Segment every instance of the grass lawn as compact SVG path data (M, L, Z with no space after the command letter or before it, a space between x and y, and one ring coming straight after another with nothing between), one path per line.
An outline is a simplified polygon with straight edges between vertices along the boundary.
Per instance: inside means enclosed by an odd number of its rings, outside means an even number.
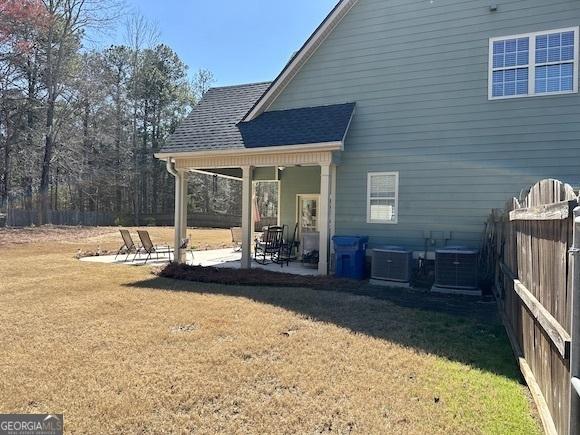
M18 231L0 230L0 413L65 413L65 432L102 433L171 432L218 433L464 433L527 434L542 433L526 388L522 385L507 339L495 315L493 305L471 302L446 304L442 297L395 292L380 300L355 294L305 289L225 286L176 281L153 276L149 268L85 263L72 258L77 250L112 249L120 245L116 229L38 229ZM188 230L197 247L217 247L229 245L228 230ZM153 229L154 241L171 241L171 229Z

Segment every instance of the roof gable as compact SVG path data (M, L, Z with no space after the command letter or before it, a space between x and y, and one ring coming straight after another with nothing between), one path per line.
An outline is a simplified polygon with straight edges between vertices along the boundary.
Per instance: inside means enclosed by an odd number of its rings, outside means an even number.
M259 99L254 104L243 118L243 122L251 121L268 109L302 67L316 51L328 36L358 1L359 0L341 0L319 26L271 84Z

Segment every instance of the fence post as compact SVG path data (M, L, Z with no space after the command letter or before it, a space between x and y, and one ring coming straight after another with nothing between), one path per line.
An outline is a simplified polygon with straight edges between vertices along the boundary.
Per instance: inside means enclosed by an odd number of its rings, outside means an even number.
M570 369L571 381L570 416L569 431L570 435L580 435L580 207L576 207L574 210L573 243L570 252L573 268L571 299L572 310L571 319L571 340Z

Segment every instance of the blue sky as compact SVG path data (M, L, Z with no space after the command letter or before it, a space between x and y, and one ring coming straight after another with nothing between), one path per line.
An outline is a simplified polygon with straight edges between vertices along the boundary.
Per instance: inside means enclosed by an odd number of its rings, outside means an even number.
M161 33L161 41L172 47L190 68L190 73L202 67L211 70L215 76L215 86L273 80L293 53L299 48L335 5L338 0L244 0L125 0L130 8L138 9L146 18L157 23ZM122 42L121 37L111 37L111 42Z

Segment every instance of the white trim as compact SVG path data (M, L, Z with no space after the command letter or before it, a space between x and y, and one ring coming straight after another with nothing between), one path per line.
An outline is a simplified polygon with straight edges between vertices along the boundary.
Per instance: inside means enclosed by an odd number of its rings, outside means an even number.
M342 0L314 32L307 41L275 80L265 93L263 94L255 105L242 120L243 122L252 120L268 109L279 95L307 61L316 51L328 36L357 2L359 0Z
M399 206L399 172L367 172L367 224L398 224ZM394 220L386 221L388 220L371 220L371 178L376 176L395 176L395 207ZM391 197L386 199L392 199Z
M306 200L317 200L317 226L316 231L320 231L319 209L320 203L320 194L304 194L298 193L300 194L296 194L296 205L295 209L296 223L298 223L298 234L297 234L299 241L301 236L301 219L300 212L301 214L300 205L300 199Z
M285 153L289 151L330 151L343 150L343 142L338 141L327 142L307 144L275 146L270 147L230 149L220 150L187 151L185 152L171 152L159 153L153 154L157 159L164 160L175 158L200 157L211 156L228 156L274 154Z
M514 35L493 37L489 38L488 67L488 100L502 100L519 98L562 95L566 95L578 93L579 71L579 56L580 34L580 26L557 29L551 29L542 31L526 33ZM552 64L573 63L573 91L567 91L536 93L535 88L535 74L537 66L535 59L536 53L536 38L540 35L555 33L571 32L574 31L574 57L573 61L548 62L547 64ZM529 38L529 56L527 65L518 65L511 67L496 68L495 70L515 69L522 68L528 68L528 94L524 95L501 96L493 97L493 46L494 42L520 38Z

